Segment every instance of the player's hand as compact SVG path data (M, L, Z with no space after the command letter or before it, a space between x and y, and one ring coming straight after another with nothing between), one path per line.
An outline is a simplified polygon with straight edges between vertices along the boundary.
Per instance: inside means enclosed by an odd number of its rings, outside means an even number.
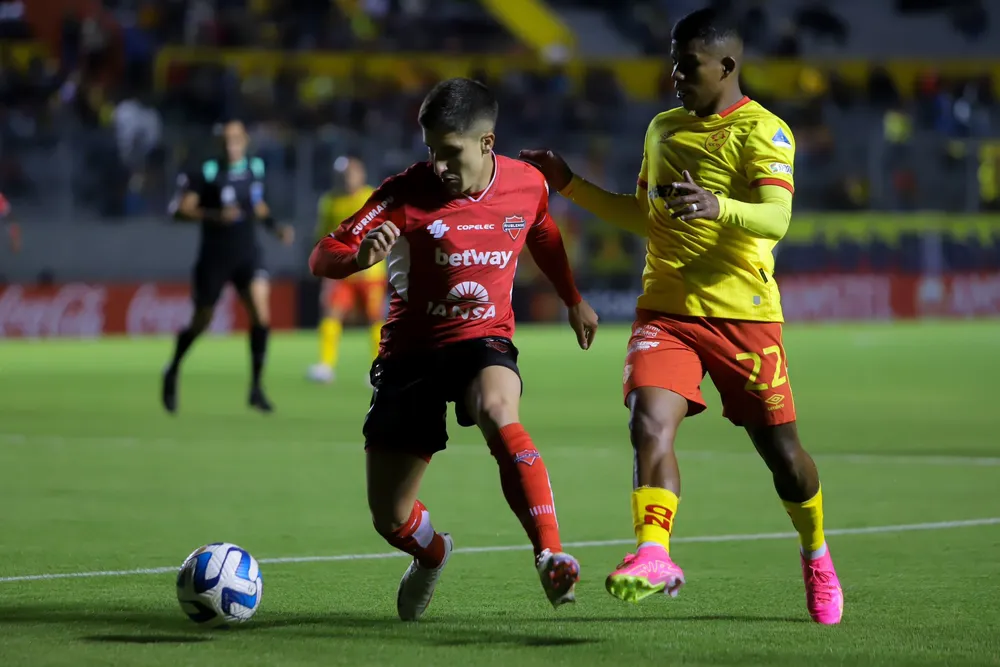
M222 208L220 219L225 225L239 221L243 216L241 209L237 206L233 205L227 205Z
M599 319L597 314L586 301L582 301L574 306L569 308L569 322L576 334L580 347L585 350L589 349L595 337L598 326Z
M293 226L289 225L283 225L278 228L277 233L278 238L284 245L289 246L293 244L295 239L295 231Z
M529 150L521 150L518 155L519 159L531 163L541 171L551 188L558 192L566 188L570 183L573 177L573 173L563 158L553 151L545 149L531 149Z
M357 255L357 264L362 270L370 267L384 260L388 255L390 250L399 238L400 230L391 222L386 222L368 232L361 243Z
M678 209L671 214L673 218L678 218L684 221L690 221L695 219L716 220L721 212L717 196L696 184L688 171L683 171L684 181L672 183L674 190L680 193L687 193L668 201L667 206L669 210Z

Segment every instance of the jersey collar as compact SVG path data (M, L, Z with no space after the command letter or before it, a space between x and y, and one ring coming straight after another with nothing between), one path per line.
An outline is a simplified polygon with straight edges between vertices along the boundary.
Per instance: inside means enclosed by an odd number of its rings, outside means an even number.
M719 117L723 118L733 113L747 104L751 102L751 99L747 96L744 95L741 99L734 104L719 112L718 115Z

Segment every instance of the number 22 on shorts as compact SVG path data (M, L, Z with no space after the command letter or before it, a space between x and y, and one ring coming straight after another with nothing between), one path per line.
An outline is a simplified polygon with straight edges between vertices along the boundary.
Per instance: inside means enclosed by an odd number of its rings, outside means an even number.
M787 383L787 376L782 375L782 352L780 346L776 345L765 348L761 351L764 356L775 356L775 371L770 386L766 383L757 382L762 368L762 356L755 352L744 352L736 355L736 360L740 362L751 360L753 365L744 389L748 391L763 391L779 387Z

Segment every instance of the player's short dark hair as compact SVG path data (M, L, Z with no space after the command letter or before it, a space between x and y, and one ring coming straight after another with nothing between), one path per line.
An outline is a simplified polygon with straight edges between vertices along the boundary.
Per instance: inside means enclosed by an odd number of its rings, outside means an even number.
M728 16L709 8L693 11L679 20L672 29L671 38L680 44L689 43L697 40L709 45L730 39L742 39L737 25Z
M418 121L423 128L438 131L463 133L476 123L486 121L495 126L498 114L498 102L491 90L483 83L465 78L453 78L441 82L434 86L425 98L419 110Z

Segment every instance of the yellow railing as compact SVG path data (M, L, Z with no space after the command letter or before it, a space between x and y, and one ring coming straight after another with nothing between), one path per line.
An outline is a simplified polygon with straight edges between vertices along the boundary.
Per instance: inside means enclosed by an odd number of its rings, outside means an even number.
M954 239L966 240L973 239L988 243L1000 238L1000 215L991 215L927 213L867 213L852 213L794 214L785 239L792 242L805 242L814 241L835 242L842 239L865 243L880 239L889 244L897 243L901 235L910 233L923 234L934 232L944 234Z
M507 55L459 56L433 53L401 54L334 53L326 52L289 53L264 51L207 49L168 47L159 52L156 65L156 82L162 86L170 63L192 63L223 62L243 73L273 73L285 66L301 68L317 76L344 77L359 69L376 78L396 79L405 87L422 85L424 71L439 77L466 76L479 69L496 76L512 70L545 71L550 67L535 55ZM788 60L747 61L744 68L744 78L751 88L774 97L794 97L800 95L804 86L816 86L816 76L834 70L849 84L864 88L873 64L867 61L847 60L816 63ZM609 67L627 94L634 99L653 100L660 95L660 82L669 72L669 60L657 58L574 59L565 65L565 71L578 86L589 66ZM1000 61L974 60L963 61L907 60L886 62L884 66L904 95L912 94L920 77L931 70L947 77L968 77L989 76L1000 89Z
M300 67L314 75L346 78L359 68L371 77L395 79L410 90L423 85L425 71L441 78L469 75L480 68L495 77L512 70L545 71L550 67L533 55L456 56L451 54L376 54L311 52L307 53L167 47L159 51L155 66L157 87L163 88L170 63L224 63L237 69L241 74L258 73L272 74L284 66ZM836 71L849 85L864 87L873 63L857 60L845 60L816 63L788 60L747 61L744 68L744 78L752 89L777 97L795 97L801 94L802 85L814 86L816 72ZM658 97L661 78L670 72L668 60L653 58L629 58L625 59L575 59L564 66L568 76L579 86L588 66L609 67L627 94L634 99L653 100ZM990 77L995 88L1000 89L1000 60L967 60L961 61L923 60L895 60L883 64L903 95L913 92L920 77L928 72L936 72L944 77ZM3 45L18 66L25 66L33 57L46 55L47 51L41 44L19 43Z

